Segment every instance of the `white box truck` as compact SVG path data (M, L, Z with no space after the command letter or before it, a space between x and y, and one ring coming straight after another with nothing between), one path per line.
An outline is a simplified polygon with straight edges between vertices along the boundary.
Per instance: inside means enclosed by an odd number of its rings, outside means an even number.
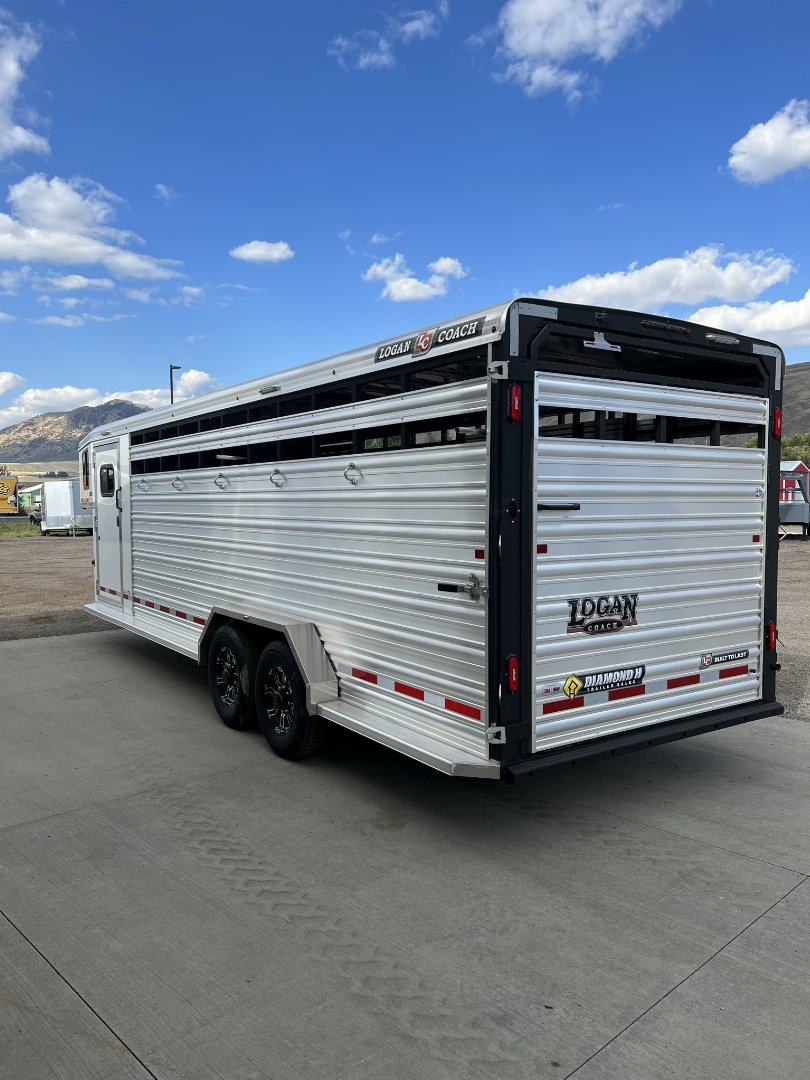
M93 512L81 506L79 480L54 480L43 482L41 496L41 514L39 522L43 535L55 533L66 533L74 535L77 531L93 530Z
M206 664L214 706L226 724L239 729L257 719L272 748L288 758L315 751L327 724L341 724L449 774L513 779L780 713L775 694L778 485L783 354L772 344L681 321L631 312L524 298L92 431L81 446L82 498L96 516L94 614Z

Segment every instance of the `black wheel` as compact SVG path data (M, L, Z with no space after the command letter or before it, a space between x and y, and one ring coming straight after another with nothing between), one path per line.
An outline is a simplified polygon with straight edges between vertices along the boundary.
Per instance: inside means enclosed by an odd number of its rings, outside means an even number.
M224 723L233 729L242 730L253 724L255 715L253 694L256 666L256 652L251 642L241 633L230 625L223 625L214 634L208 652L208 682L213 702L217 712Z
M266 646L259 659L256 672L255 697L257 715L261 729L272 749L279 755L288 759L300 759L314 754L323 742L324 722L321 718L310 716L307 711L305 685L291 652L286 642L276 641Z

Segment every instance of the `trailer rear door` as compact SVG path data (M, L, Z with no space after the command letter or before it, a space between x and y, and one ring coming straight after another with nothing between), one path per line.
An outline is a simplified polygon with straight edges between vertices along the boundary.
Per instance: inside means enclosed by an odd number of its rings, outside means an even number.
M755 700L761 697L764 586L767 399L746 395L542 372L535 375L535 648L534 659L535 721L532 750L537 751Z

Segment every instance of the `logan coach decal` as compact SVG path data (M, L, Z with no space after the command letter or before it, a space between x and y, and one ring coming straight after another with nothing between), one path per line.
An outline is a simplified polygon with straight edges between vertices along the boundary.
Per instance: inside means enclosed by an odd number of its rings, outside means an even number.
M622 669L568 676L563 688L567 696L572 699L578 696L597 692L637 686L643 682L645 671L645 665L641 665Z
M415 335L380 346L375 353L375 363L407 355L420 356L427 354L433 348L467 340L481 335L486 319L478 318L445 327L421 331Z
M592 635L619 631L626 626L636 625L638 593L630 594L608 594L595 597L582 597L569 599L570 618L567 627L567 633L583 632Z

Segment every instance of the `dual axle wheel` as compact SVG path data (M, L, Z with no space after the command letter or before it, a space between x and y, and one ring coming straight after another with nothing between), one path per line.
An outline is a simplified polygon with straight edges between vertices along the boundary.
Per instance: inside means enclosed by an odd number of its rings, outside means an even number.
M214 705L220 717L227 726L241 731L253 725L255 717L272 750L284 758L299 759L315 753L321 744L324 731L324 721L307 713L305 685L289 647L284 641L274 640L267 644L257 656L257 648L248 637L230 625L223 625L213 634L208 653L208 682Z

